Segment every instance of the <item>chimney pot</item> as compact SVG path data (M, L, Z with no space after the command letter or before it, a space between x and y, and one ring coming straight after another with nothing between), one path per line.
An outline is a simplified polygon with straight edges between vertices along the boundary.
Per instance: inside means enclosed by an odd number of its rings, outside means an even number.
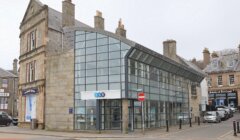
M208 49L209 48L204 48L203 53L203 64L205 68L210 62L210 53Z
M96 12L96 16L94 16L94 24L95 28L104 30L104 18L102 16L102 12L101 12L97 10Z
M118 28L116 30L116 34L126 38L126 29L125 31L124 26L122 22L122 21L121 17L118 23Z

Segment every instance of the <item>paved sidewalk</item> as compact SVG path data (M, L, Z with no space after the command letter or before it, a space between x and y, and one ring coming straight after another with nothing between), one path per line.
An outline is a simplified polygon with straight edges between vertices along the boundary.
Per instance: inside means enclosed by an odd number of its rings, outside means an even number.
M0 127L0 133L20 134L36 135L51 136L59 137L76 138L129 138L156 137L164 137L172 133L176 133L177 132L182 131L196 127L200 127L202 126L197 126L197 124L193 124L193 127L190 128L189 125L183 125L181 131L178 127L178 126L169 127L169 132L166 132L166 128L147 130L145 130L145 134L143 135L141 130L135 130L134 132L130 132L127 134L122 134L120 130L112 131L104 131L100 134L96 132L76 132L78 131L70 132L63 132L55 131L37 130L39 129L33 130L25 128L20 128L15 126L5 127Z
M175 126L169 127L169 132L166 132L166 128L158 129L146 130L144 135L143 135L141 130L135 130L134 132L130 132L127 134L122 134L120 130L112 131L105 131L100 134L96 132L69 132L50 131L42 130L34 130L23 128L19 128L15 126L5 127L0 127L0 133L19 134L35 135L50 136L59 137L70 138L74 139L75 138L107 138L105 139L112 138L118 138L131 139L144 138L142 137L149 138L166 138L171 135L183 131L187 131L191 129L197 129L206 127L210 124L205 124L201 123L200 127L195 123L193 123L192 127L189 127L189 125L183 125L181 130L180 128L179 130L179 126ZM232 131L223 136L218 140L232 140L239 139L240 137L240 133L238 133L238 137L234 136Z

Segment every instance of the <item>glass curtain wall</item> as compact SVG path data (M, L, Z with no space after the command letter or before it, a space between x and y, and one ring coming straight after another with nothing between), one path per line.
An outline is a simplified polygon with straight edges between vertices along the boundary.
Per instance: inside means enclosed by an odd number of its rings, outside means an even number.
M128 74L129 82L129 89L128 93L129 98L137 99L138 90L141 89L144 91L146 100L144 105L145 109L145 123L147 128L152 128L165 126L166 120L169 120L169 125L176 125L178 121L178 116L183 114L188 116L189 112L188 103L189 105L188 96L189 93L188 88L188 80L184 78L174 74L149 65L149 64L137 61L139 59L128 59L128 68L129 76ZM140 102L136 101L134 103L134 128L141 128L141 106Z
M94 32L80 31L76 31L75 34L75 129L85 130L86 129L96 129L96 124L97 116L96 112L97 100L81 100L81 92L86 91L117 90L121 90L121 97L125 97L125 70L124 57L130 48L128 45L114 38L98 33ZM101 125L101 129L120 129L121 124L120 120L121 114L121 100L101 100L100 103Z

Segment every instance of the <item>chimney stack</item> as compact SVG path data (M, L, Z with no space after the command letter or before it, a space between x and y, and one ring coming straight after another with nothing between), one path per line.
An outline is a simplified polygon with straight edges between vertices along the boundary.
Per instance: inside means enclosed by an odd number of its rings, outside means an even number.
M218 56L218 55L214 50L211 56L213 58L217 58Z
M205 48L203 51L203 59L204 69L210 62L210 53L208 49L209 48Z
M19 73L17 71L17 65L18 61L19 60L15 59L13 61L13 70L14 74L15 74Z
M104 30L104 18L102 16L102 12L101 12L97 10L96 12L96 16L94 16L94 26L95 28Z
M167 40L163 42L163 55L173 60L178 61L176 51L176 41L174 40Z
M62 1L62 27L73 26L75 25L75 5L73 4L71 0L66 0Z
M118 23L118 28L116 30L116 34L126 38L126 30L124 29L124 25L122 24L122 20L120 19Z

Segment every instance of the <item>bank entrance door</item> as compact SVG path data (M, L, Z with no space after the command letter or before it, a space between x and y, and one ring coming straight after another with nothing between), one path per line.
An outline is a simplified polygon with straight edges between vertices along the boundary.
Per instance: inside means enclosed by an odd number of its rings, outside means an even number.
M121 100L101 100L101 112L100 110L101 116L101 129L110 130L120 130L121 128L121 115L122 117L121 108Z

